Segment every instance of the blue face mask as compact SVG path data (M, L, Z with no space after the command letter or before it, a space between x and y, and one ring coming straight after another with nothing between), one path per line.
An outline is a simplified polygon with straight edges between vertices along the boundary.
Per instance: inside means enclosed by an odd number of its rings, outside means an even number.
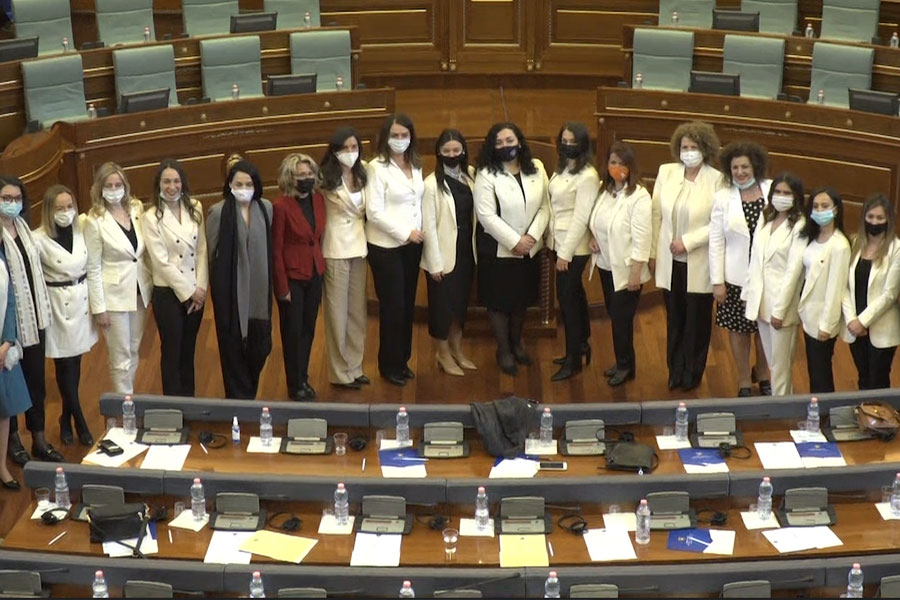
M821 227L830 224L834 219L834 208L821 211L812 210L811 217L814 222Z
M743 191L748 189L752 187L752 186L756 184L756 180L752 177L747 181L742 184L737 182L734 182L738 189Z
M12 219L18 217L22 209L22 204L19 202L0 202L0 215Z

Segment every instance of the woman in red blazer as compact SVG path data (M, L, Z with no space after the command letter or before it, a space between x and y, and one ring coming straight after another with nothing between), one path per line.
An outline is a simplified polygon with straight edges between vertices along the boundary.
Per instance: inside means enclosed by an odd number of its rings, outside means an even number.
M323 195L315 189L319 169L314 160L306 154L293 153L287 156L281 164L278 182L282 194L274 203L273 223L274 285L279 308L284 364L289 397L298 401L313 400L317 395L308 382L308 364L322 292L322 275L326 267L321 247L326 217Z

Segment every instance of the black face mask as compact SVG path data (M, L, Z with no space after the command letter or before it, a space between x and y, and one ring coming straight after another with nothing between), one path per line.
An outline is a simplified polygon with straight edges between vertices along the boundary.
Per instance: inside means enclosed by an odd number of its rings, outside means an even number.
M495 155L499 158L501 162L509 162L513 160L518 156L520 148L519 146L508 146L500 148L494 148Z
M881 234L885 232L887 227L887 223L873 224L865 221L865 230L868 235L876 236Z
M314 188L316 183L315 179L296 179L295 182L295 186L297 190L300 194L305 195L309 194Z
M577 158L580 154L580 149L578 145L560 144L558 151L561 157L568 159L573 159Z
M449 156L439 155L440 160L445 167L452 169L454 169L458 167L465 156L464 153L456 156Z

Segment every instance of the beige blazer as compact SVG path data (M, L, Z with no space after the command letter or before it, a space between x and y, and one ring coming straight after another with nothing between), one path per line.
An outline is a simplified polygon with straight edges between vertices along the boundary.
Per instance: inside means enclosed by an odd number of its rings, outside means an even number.
M708 248L710 215L716 190L722 185L721 172L705 163L701 168L694 183L696 189L689 206L689 225L682 239L688 254L688 293L712 293L712 288L709 273L709 263ZM679 162L660 165L653 191L652 200L653 242L651 248L651 258L656 258L656 285L663 289L671 289L672 257L669 246L673 239L673 210L684 181L684 165Z
M521 258L510 252L525 234L531 235L536 241L530 252L533 257L542 247L542 237L549 221L549 206L548 179L542 163L537 159L532 159L537 171L532 175L521 174L522 184L525 194L525 202L523 203L522 189L514 176L505 171L492 173L487 169L479 170L476 177L474 192L474 202L478 220L486 232L498 242L497 258ZM499 215L497 209L498 203L500 208Z
M587 165L576 174L572 174L567 170L560 174L554 172L549 181L550 221L547 238L548 247L556 252L559 257L571 262L573 255L590 255L588 244L590 239L589 224L591 212L596 203L600 188L600 179L595 167Z
M333 190L321 190L325 200L326 218L326 224L321 247L325 259L347 259L367 256L367 242L365 226L366 218L366 202L367 188L361 189L362 201L359 207L354 203L347 188L343 184Z
M740 190L734 185L720 189L715 193L713 206L710 214L709 247L710 279L713 285L728 283L738 286L743 285L746 280L753 232L749 231L743 209ZM759 182L763 197L767 199L772 180L764 180Z
M896 303L900 292L900 240L895 238L891 243L885 257L880 261L873 263L869 274L867 290L867 305L865 310L857 316L856 307L855 270L860 258L859 254L853 256L848 272L848 285L844 290L842 302L843 315L845 324L842 337L847 343L852 343L857 338L847 329L846 324L855 319L859 319L860 323L868 329L868 335L873 346L877 348L887 348L900 345L900 306Z
M633 193L618 199L607 191L602 192L595 205L589 221L592 233L596 236L598 231L598 216L604 212L611 212L606 233L609 244L609 260L615 291L624 290L627 286L633 262L643 262L640 280L642 284L650 280L651 276L648 265L652 240L651 218L652 206L651 196L643 186L638 185ZM594 264L599 265L599 255L594 255Z
M150 273L144 261L145 244L141 224L142 207L138 200L132 199L130 208L131 216L137 239L137 249L133 248L126 235L108 210L98 217L88 216L84 232L88 253L87 273L91 310L94 315L110 311L135 311L140 301L146 308L151 300L152 284Z
M182 208L181 221L178 220L168 206L164 206L162 219L157 218L156 208L152 207L143 213L141 224L151 268L153 285L171 288L181 303L187 301L198 287L207 290L209 281L206 237L202 219L202 208L199 202L192 199L192 205L198 210L201 217L201 223L195 222L189 213Z
M424 240L421 267L431 274L438 273L447 274L453 271L455 267L457 237L458 233L454 200L448 185L444 183L439 190L435 174L431 173L425 180L425 190L423 198L423 222ZM469 187L474 187L475 169L469 166ZM477 256L474 234L475 228L473 222L473 235L472 239L473 255Z
M807 244L807 240L799 235L805 224L805 219L801 216L791 228L786 220L773 231L770 223L766 223L760 218L755 232L747 275L742 288L741 297L746 303L745 318L752 321L759 319L768 322L774 307L786 282L789 257L793 252L801 255ZM785 326L793 326L799 322L798 306L800 293L800 287L795 285L795 291L784 306L782 319Z

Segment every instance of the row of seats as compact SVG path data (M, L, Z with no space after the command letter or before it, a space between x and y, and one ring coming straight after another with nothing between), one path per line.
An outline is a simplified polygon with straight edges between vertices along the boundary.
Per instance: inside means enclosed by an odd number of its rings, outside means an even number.
M877 43L877 35L881 0L823 0L820 37L825 39ZM741 11L747 13L759 13L759 31L787 35L798 33L798 0L741 0ZM671 24L700 28L711 28L713 23L713 12L716 0L660 0L659 11L659 25ZM678 16L676 24L673 16L676 12Z
M57 121L80 121L88 118L83 78L83 66L80 54L72 53L65 55L21 62L26 114L28 122L37 122L38 127L45 128ZM263 96L261 65L260 40L258 36L229 36L200 41L203 96L213 101L232 99L233 86L237 84L240 99ZM291 70L292 74L317 74L317 91L335 90L338 77L351 86L351 38L348 30L311 30L290 34ZM113 51L116 92L119 104L123 95L169 89L169 106L177 106L174 50L172 44L154 44Z
M694 52L694 32L660 29L634 29L633 52L632 87L685 92L689 90ZM723 73L740 75L740 96L776 99L782 92L785 39L726 34L723 49ZM870 48L822 42L815 42L813 50L809 103L817 103L819 90L824 91L824 104L837 107L849 108L849 88L869 90L871 86L874 49Z
M38 37L38 55L58 54L64 52L63 39L73 44L73 35L70 0L12 0L17 38ZM149 31L149 40L156 40L153 13L153 0L94 0L96 5L96 18L100 41L107 46L145 42L145 32ZM182 0L184 32L189 36L220 35L230 33L231 17L239 14L239 0ZM318 0L264 0L264 12L277 13L277 27L281 29L294 29L311 26L318 27L321 21ZM305 21L307 12L311 21Z

